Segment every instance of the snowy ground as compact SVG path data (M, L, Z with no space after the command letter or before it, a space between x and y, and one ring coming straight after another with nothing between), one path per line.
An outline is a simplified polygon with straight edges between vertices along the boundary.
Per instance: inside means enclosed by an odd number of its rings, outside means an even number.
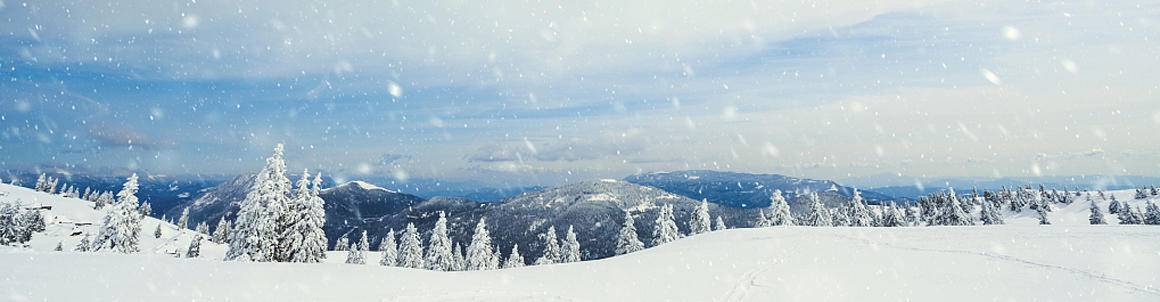
M596 261L505 270L449 273L335 263L313 264L228 263L219 261L223 247L205 243L205 258L177 260L163 251L182 244L187 233L161 241L150 236L157 220L148 220L144 240L148 252L134 255L57 252L50 251L66 234L58 228L34 240L32 249L0 249L0 264L7 272L0 283L0 301L69 301L92 300L152 301L336 301L916 301L1160 301L1160 226L1087 226L1087 204L1081 201L1052 213L1053 226L1037 226L1032 213L1011 214L1008 225L981 227L854 228L811 228L803 227L729 230L696 236L630 255ZM99 221L99 214L86 209L80 200L55 197L1 185L0 190L25 201L54 205L53 215ZM331 262L342 262L342 254L332 254ZM367 262L377 263L377 255L372 253ZM1116 195L1130 200L1130 191Z

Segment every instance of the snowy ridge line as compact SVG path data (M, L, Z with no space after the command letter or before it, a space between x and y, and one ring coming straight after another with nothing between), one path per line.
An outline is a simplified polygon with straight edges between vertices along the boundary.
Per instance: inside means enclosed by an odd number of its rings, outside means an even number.
M896 249L924 252L931 252L978 256L998 260L1023 264L1028 266L1044 268L1063 271L1083 276L1102 282L1123 287L1134 291L1151 294L1160 297L1160 290L1154 289L1149 286L1141 285L1130 281L1109 277L1106 273L1090 271L1051 264L1041 263L1012 256L992 253L988 252L980 252L963 250L945 249L925 248L905 246L887 242L878 242L867 239L854 237L848 235L832 234L829 236L848 239L872 246L883 246Z

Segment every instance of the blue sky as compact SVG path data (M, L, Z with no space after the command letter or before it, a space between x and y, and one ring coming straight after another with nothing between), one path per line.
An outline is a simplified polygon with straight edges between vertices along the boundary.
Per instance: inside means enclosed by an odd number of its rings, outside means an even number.
M162 174L233 174L257 169L274 143L286 143L291 168L321 169L342 179L385 174L399 179L435 178L543 184L662 170L716 169L840 179L878 175L907 176L1160 175L1160 151L1155 146L1160 119L1156 66L1160 65L1160 4L1128 1L1023 3L963 1L835 1L808 2L672 1L500 2L316 1L0 1L0 166L17 169L51 168L72 171L142 170Z

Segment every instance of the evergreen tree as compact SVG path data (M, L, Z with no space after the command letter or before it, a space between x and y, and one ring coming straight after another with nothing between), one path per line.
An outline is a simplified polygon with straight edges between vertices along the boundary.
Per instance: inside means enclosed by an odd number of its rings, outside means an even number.
M347 264L366 264L365 257L365 253L369 246L367 233L364 229L360 241L351 245L348 251L348 255L346 261Z
M162 234L163 235L160 222L158 224L153 234L155 238L161 238Z
M1130 208L1129 212L1130 212L1132 219L1133 224L1141 224L1145 223L1145 217L1143 213L1139 207L1133 207L1125 205L1126 207Z
M424 261L427 269L439 271L452 271L454 267L452 245L451 241L448 234L447 224L447 220L444 212L440 212L439 217L433 229L429 240L426 257Z
M350 244L349 240L348 235L344 233L336 242L334 246L334 251L348 251L348 248Z
M1124 202L1119 205L1119 213L1118 211L1117 216L1120 225L1126 225L1139 224L1134 219L1133 211L1131 206ZM1119 203L1113 199L1111 202L1115 202Z
M634 224L634 220L630 212L625 212L625 216L624 223L618 234L617 243L615 251L616 255L621 255L634 252L639 251L644 249L644 245L638 238L637 231Z
M581 261L581 247L578 241L572 225L569 225L563 245L563 248L561 256L561 263L577 262Z
M461 245L457 242L453 242L452 253L452 263L453 263L451 271L461 271L465 269L466 263L464 251ZM487 259L490 261L490 254Z
M840 207L832 208L828 209L830 213L831 220L832 226L849 226L850 220L848 213L849 211L848 206L844 208Z
M775 190L771 198L771 210L772 216L769 220L769 224L773 226L790 226L794 225L793 218L788 203L780 190Z
M398 266L409 268L424 268L423 257L423 247L417 230L412 223L408 223L402 238L399 249L399 253Z
M1049 225L1051 224L1046 210L1044 207L1039 207L1036 209L1038 216L1040 225Z
M810 195L811 202L810 211L803 221L802 220L803 225L809 226L820 227L831 226L832 222L829 212L822 204L818 195L815 193Z
M94 203L94 209L102 209L107 206L113 203L113 197L112 193L108 192L102 192L96 199Z
M91 244L90 240L90 236L86 233L79 243L75 246L74 251L81 252L86 252L90 250Z
M1109 203L1108 212L1110 214L1120 214L1121 209L1121 205L1120 204L1116 199L1114 195L1111 198L1111 202Z
M257 174L253 185L242 202L233 227L230 233L229 247L225 259L231 260L265 262L282 260L284 255L280 254L276 249L279 236L279 223L282 222L290 189L290 183L285 174L285 164L283 158L283 145L277 144L273 153L266 161L265 167Z
M999 212L997 207L993 206L990 201L982 200L981 201L980 221L985 225L996 225L1005 223Z
M59 251L63 251L63 243L59 241L58 240L58 244L54 249L54 251L61 252Z
M186 253L186 258L196 258L200 256L200 244L203 238L201 234L196 234L198 235L194 235L190 242L189 246Z
M183 209L183 210L177 223L177 227L182 230L187 229L188 229L189 208L187 207Z
M289 204L288 214L284 218L291 226L284 229L279 244L286 257L285 261L307 263L314 263L321 262L326 256L327 241L323 227L325 223L325 212L324 207L325 201L319 196L321 188L321 174L316 175L314 179L310 180L309 173L305 170L300 180L294 197Z
M556 230L555 230L554 226L549 226L545 234L541 235L544 240L544 250L542 256L535 261L536 265L543 265L559 263L561 260L561 253L560 246L557 240Z
M765 214L763 209L759 209L758 216L757 214L757 219L754 223L754 228L762 228L769 227L773 226L773 225L771 221L766 214Z
M1090 212L1089 219L1090 224L1095 225L1099 225L1106 224L1106 220L1101 210L1094 201L1091 200L1089 208Z
M152 210L151 205L149 202L145 202L141 204L140 209L141 215L145 217L149 216L152 214Z
M209 228L205 221L203 221L199 223L195 229L196 232L200 234L208 235L209 233Z
M512 250L507 259L504 263L503 268L516 268L525 266L524 259L519 252L518 244L514 244Z
M717 216L715 221L714 228L715 231L719 231L727 229L727 227L724 222L721 216Z
M1150 225L1160 225L1160 206L1157 206L1157 204L1151 201L1149 201L1146 207L1146 212L1144 216L1143 223Z
M493 257L492 245L490 235L486 227L486 219L481 217L475 228L472 240L467 250L465 270L485 270L496 269L491 258Z
M708 207L707 199L703 199L694 212L689 223L690 233L693 234L698 234L710 232L712 229L712 222Z
M942 211L942 216L938 219L940 225L957 226L963 226L974 225L973 218L969 216L963 207L953 188L952 187L946 197L945 207ZM1038 207L1042 208L1046 211L1046 207Z
M499 248L498 247L494 247L492 256L490 260L489 267L493 267L497 269L501 268L502 266L502 256Z
M47 191L45 190L46 184L46 175L42 172L38 177L35 184L34 185L34 190L42 192Z
M896 204L892 202L884 211L886 212L882 220L881 226L888 227L900 227L906 225L906 219L898 208Z
M1146 199L1148 198L1148 194L1145 193L1144 190L1140 189L1136 189L1135 192L1135 199L1139 200L1140 199Z
M860 192L855 188L848 210L848 225L855 227L866 227L873 226L874 221L869 210L866 206Z
M655 221L656 225L654 229L653 240L652 239L653 246L658 246L662 244L674 241L680 238L681 234L674 220L673 207L670 203L661 207L660 214Z
M219 220L219 221L212 235L211 241L215 243L223 244L228 241L228 232L231 227L229 223L223 215Z
M380 243L379 250L382 254L382 257L380 261L380 265L385 266L397 266L399 257L398 248L395 238L395 233L393 229L390 229L387 235Z
M94 243L92 250L97 251L106 248L123 253L133 253L139 251L138 243L140 236L142 218L138 208L138 200L135 195L138 190L138 176L134 173L124 184L122 189L117 195L119 200L113 208L106 212L100 231Z

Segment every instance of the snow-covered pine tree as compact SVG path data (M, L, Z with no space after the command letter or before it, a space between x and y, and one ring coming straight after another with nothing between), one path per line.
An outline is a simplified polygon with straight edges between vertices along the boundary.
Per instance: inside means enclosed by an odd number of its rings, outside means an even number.
M780 190L774 190L771 200L771 212L772 216L769 220L769 224L773 226L790 226L794 225L794 220L790 211L790 208L787 201Z
M59 241L58 240L58 244L54 249L54 251L61 252L59 251L63 251L63 242Z
M816 193L810 195L811 202L810 211L802 222L802 224L807 226L822 227L831 226L832 224L831 218L828 209L821 203L820 199Z
M457 242L453 242L452 249L452 263L453 263L451 271L462 271L465 269L466 263L464 251L461 245Z
M940 225L955 226L963 226L974 225L974 220L964 209L953 188L948 191L945 207L942 211L942 215L939 219ZM1042 208L1046 211L1046 207L1038 207Z
M759 209L756 220L754 223L754 228L763 228L772 226L772 222L764 212L764 209Z
M712 231L712 221L709 212L707 199L703 199L702 201L695 210L693 215L690 218L689 226L691 235L705 233Z
M484 270L497 269L493 265L492 259L493 255L491 239L490 235L486 227L486 218L481 218L477 224L474 231L471 242L468 247L465 262L465 270Z
M992 202L985 200L980 200L981 205L980 217L980 221L985 225L996 225L1005 223L1000 214L999 209L992 204Z
M386 236L386 237L382 239L379 246L379 250L382 254L379 264L383 266L397 266L399 257L398 248L395 238L395 231L391 228Z
M512 249L507 259L503 264L503 268L516 268L525 266L524 259L520 253L519 254L518 244L514 244Z
M337 239L333 249L335 251L347 251L349 248L350 243L349 240L348 235L344 233L344 234Z
M150 203L149 202L145 202L141 204L140 209L141 214L143 217L147 217L151 215L152 213L152 208Z
M502 267L502 256L499 248L497 247L493 247L493 252L492 256L489 260L489 267L494 267L492 268L498 269Z
M652 240L652 246L658 246L662 244L674 241L680 238L681 234L674 220L673 207L670 203L661 207L660 214L655 221L656 224Z
M1133 224L1143 224L1145 221L1145 217L1142 210L1137 206L1136 207L1132 207L1128 205L1124 206L1130 208L1129 212L1131 216Z
M577 262L581 261L581 247L578 241L572 225L569 225L562 246L561 263Z
M424 262L427 269L439 271L452 271L454 268L452 243L449 237L445 213L441 211L439 217L434 226L428 243L427 253Z
M89 251L91 247L90 236L86 233L79 243L75 246L74 251L81 252L85 252Z
M200 256L200 244L203 239L201 233L193 236L187 249L186 258L196 258Z
M215 243L223 244L228 241L228 233L231 227L229 223L223 215L219 220L219 221L212 235L211 241Z
M200 234L208 235L209 233L209 228L205 221L203 221L199 223L195 229L196 232Z
M1040 226L1041 225L1050 225L1051 223L1048 216L1046 209L1043 207L1036 208Z
M355 243L351 245L348 251L348 255L346 261L347 264L366 264L365 258L365 254L369 247L367 232L364 230L360 239L360 241Z
M398 267L415 268L424 268L423 258L424 250L418 232L413 223L409 223L403 233L399 248Z
M1148 198L1148 194L1143 191L1145 190L1137 188L1135 191L1136 192L1134 197L1138 200L1142 199L1146 199Z
M180 230L188 229L189 209L187 206L186 208L184 208L180 216L176 225Z
M273 153L266 161L265 167L257 174L253 185L242 202L233 227L230 233L229 248L226 255L225 260L234 260L263 262L280 260L280 256L275 249L279 235L278 230L279 222L283 219L287 197L290 191L290 181L285 175L285 164L283 158L283 144L277 144Z
M155 238L161 238L162 234L163 236L161 225L159 222L153 234Z
M1157 206L1157 204L1151 201L1149 201L1146 207L1146 211L1144 215L1143 223L1149 225L1160 225L1160 206Z
M634 224L634 220L630 212L625 212L625 216L624 223L618 234L617 243L615 251L616 255L621 255L634 252L639 251L644 249L644 245L638 238L637 231Z
M118 201L113 208L106 212L100 231L95 241L92 250L97 251L106 248L123 253L133 253L139 251L138 243L140 236L142 218L138 208L138 200L135 194L138 190L138 176L134 174L127 179L118 195Z
M320 262L326 257L327 241L323 228L325 220L324 200L319 196L321 183L320 173L311 181L308 171L304 171L300 180L294 197L288 204L288 210L289 214L284 217L286 222L290 223L290 226L282 231L286 233L280 239L279 244L286 257L285 261L305 263L315 263Z
M866 206L859 190L854 189L853 196L849 205L848 212L848 225L854 227L866 227L873 226L874 220L869 210Z
M1116 199L1114 195L1112 195L1111 198L1111 202L1109 203L1108 212L1110 214L1120 214L1121 209L1121 205Z
M714 229L715 231L719 231L727 229L727 226L726 226L724 221L721 216L717 216L714 225Z
M849 226L850 221L848 220L850 219L848 215L849 211L849 204L845 207L841 206L829 209L830 212L831 222L833 226Z
M881 222L881 226L886 227L898 227L905 226L906 224L905 218L895 203L892 202L885 210L885 213Z
M1102 225L1107 223L1100 207L1096 203L1095 201L1090 201L1090 205L1089 208L1090 212L1089 217L1089 223L1093 225Z
M554 226L550 226L542 237L544 240L544 250L542 256L538 258L535 262L536 265L543 265L559 263L561 260L561 252Z
M113 195L109 192L103 192L97 196L94 202L94 209L102 209L109 205L113 202Z
M43 192L45 191L46 183L46 175L42 172L38 177L35 184L34 185L34 190L37 191Z

